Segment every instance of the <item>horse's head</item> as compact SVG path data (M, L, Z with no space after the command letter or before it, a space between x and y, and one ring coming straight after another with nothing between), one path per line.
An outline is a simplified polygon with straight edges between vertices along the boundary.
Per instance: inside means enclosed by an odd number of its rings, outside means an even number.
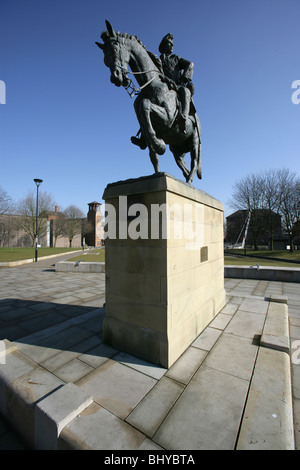
M110 80L117 86L128 85L129 81L127 75L127 68L129 61L130 57L130 53L128 49L125 44L125 39L120 33L116 33L110 23L106 20L107 31L103 32L101 36L103 43L96 42L96 45L102 49L104 54L104 62L106 66L110 68L111 74Z

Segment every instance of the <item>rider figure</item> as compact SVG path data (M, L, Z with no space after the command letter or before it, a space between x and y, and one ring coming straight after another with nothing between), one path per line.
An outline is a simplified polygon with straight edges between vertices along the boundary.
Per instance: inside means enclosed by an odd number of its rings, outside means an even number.
M170 88L177 90L181 106L181 109L179 113L179 127L182 132L186 132L186 123L189 115L191 98L194 93L194 87L192 81L194 63L182 58L175 54L172 54L173 50L173 35L169 32L162 40L159 46L160 57L162 64L164 73L167 78L167 82Z
M169 32L162 40L159 46L160 60L156 55L155 57L157 62L161 61L161 65L159 68L163 71L162 80L166 82L170 89L174 89L177 93L180 103L180 108L178 118L179 128L181 132L186 133L186 125L190 110L190 105L192 97L194 93L194 86L192 81L194 63L177 56L179 55L172 54L173 50L173 35ZM146 143L140 129L136 137L131 137L131 142L138 146L142 149L146 149ZM139 139L137 136L141 134Z

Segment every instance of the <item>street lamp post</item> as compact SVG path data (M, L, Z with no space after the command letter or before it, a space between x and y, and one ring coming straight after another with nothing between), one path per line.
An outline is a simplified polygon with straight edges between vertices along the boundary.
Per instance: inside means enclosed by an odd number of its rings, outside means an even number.
M36 241L35 248L35 262L37 262L38 256L38 246L37 248L38 242L38 191L39 185L44 181L40 179L34 179L34 181L36 184L37 188L36 207L36 224L35 237Z

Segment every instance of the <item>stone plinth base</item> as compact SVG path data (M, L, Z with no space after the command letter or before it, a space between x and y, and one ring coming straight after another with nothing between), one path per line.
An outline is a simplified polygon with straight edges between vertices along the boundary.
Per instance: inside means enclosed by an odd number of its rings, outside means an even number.
M106 253L106 313L103 327L104 341L117 348L167 368L169 368L211 321L225 304L223 242L223 205L207 194L171 177L164 173L152 176L110 184L105 190L103 197L106 203L107 220L105 245Z

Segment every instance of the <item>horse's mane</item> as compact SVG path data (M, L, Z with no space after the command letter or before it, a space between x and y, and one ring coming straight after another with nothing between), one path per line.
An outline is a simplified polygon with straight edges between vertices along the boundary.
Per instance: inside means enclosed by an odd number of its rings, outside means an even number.
M119 31L117 31L116 34L119 37L126 39L133 39L137 41L145 50L146 48L140 39L135 35L130 35L127 33L122 33ZM104 31L101 35L101 37L104 42L109 39L111 39L111 37L108 31Z
M119 31L116 32L117 37L126 40L126 39L135 40L143 47L159 70L163 73L162 66L162 65L158 56L151 52L147 50L145 46L139 38L135 35L131 35L127 33L122 33ZM107 40L111 39L111 37L108 31L104 31L101 35L103 42L107 41Z

